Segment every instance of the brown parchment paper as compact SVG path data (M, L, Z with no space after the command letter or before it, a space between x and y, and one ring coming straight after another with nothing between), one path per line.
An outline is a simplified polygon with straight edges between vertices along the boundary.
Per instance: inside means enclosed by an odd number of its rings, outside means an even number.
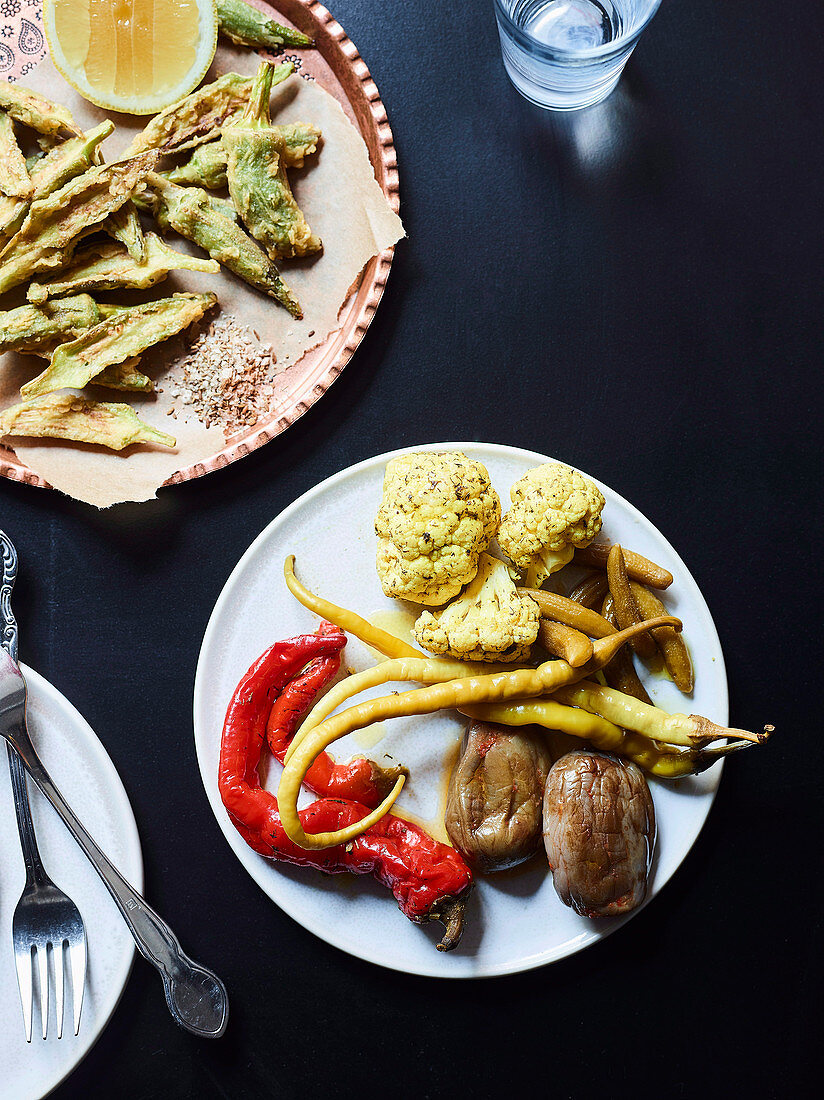
M316 82L294 75L274 90L271 115L278 121L309 121L324 133L318 154L308 158L304 170L289 172L293 190L312 227L322 238L325 250L315 259L282 262L281 271L303 306L304 318L297 322L280 306L223 270L215 275L181 271L138 297L143 301L182 290L217 292L221 312L256 331L263 344L271 344L277 357L276 391L272 408L277 408L277 382L288 378L288 369L338 327L338 315L351 287L370 258L404 236L403 226L376 182L365 143L336 100ZM177 470L207 459L225 445L224 431L214 426L207 430L185 406L175 405L176 419L168 414L174 402L165 391L143 396L100 390L99 399L129 402L143 419L176 437L177 448L133 447L117 455L95 447L50 440L6 439L20 459L57 489L101 509L123 501L140 501L154 498L157 488ZM85 101L66 84L47 57L26 80L26 85L69 107L82 128L89 129L105 117L111 117L117 128L102 146L107 160L115 159L143 127L147 119L104 112ZM0 408L18 401L20 384L43 368L41 359L4 354L0 368ZM140 368L157 380L159 392L186 342L181 338L145 353ZM256 53L221 44L207 81L228 70L252 74L260 63ZM180 251L199 252L195 247L171 233L168 241ZM101 294L100 301L124 300L128 295ZM8 295L2 308L19 304Z

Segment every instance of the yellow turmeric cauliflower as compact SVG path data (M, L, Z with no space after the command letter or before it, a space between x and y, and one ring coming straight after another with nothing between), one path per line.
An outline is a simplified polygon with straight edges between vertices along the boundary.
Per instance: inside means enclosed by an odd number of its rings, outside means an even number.
M538 633L540 613L534 601L518 592L505 563L482 552L476 576L464 591L444 609L434 612L424 611L415 624L412 633L420 645L431 653L475 661L520 661L525 659Z
M601 530L601 514L605 501L597 487L577 471L560 464L548 463L531 470L511 487L510 494L513 506L503 518L498 534L499 545L520 571L525 572L528 587L539 587L548 576L571 560L575 547L585 547Z
M460 453L410 453L394 459L387 465L383 489L383 499L376 517L375 529L378 536L377 571L385 594L427 605L443 605L476 575L479 555L494 536L500 521L501 509L499 497L491 485L488 473L484 466Z

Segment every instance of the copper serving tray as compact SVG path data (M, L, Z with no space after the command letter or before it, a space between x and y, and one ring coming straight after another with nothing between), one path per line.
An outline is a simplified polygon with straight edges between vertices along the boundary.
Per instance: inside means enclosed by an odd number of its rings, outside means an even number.
M389 275L394 249L389 247L369 260L339 313L340 328L307 353L280 378L281 387L285 382L277 412L259 420L254 426L232 437L223 448L205 461L178 470L163 484L172 484L193 479L238 460L282 433L323 395L345 367L358 347L375 313ZM360 132L366 144L377 180L395 212L399 211L399 188L396 152L384 105L367 67L351 40L326 8L315 0L281 0L269 5L278 19L292 24L315 39L315 49L300 51L301 71L313 77L342 104L343 110ZM20 461L14 453L0 443L0 474L6 478L49 489L49 484Z

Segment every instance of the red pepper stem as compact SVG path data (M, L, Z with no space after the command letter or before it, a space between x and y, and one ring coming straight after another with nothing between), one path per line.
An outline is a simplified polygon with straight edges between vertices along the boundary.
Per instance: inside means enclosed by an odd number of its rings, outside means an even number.
M463 927L466 903L471 889L471 887L459 897L446 897L440 902L437 913L433 912L430 917L439 921L443 924L445 931L440 941L436 946L439 951L450 951L460 942L463 932Z

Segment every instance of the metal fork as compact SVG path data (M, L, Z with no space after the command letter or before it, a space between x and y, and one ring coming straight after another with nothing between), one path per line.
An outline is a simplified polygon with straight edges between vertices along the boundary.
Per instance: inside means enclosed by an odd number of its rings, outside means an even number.
M26 872L26 884L13 916L12 937L27 1042L31 1042L34 995L33 968L37 967L39 979L39 997L43 1040L47 1038L49 1013L49 984L48 947L52 948L58 1040L62 1037L65 999L65 970L64 947L68 948L68 959L71 975L74 1034L79 1032L86 973L86 940L83 920L75 903L50 880L43 867L38 850L28 795L26 773L15 749L9 743L7 747L18 828ZM0 587L0 618L2 625L1 645L16 662L18 645L18 627L11 608L11 596L17 573L17 553L8 536L0 530L0 551L2 555L2 583Z
M28 733L26 718L27 692L25 680L12 654L0 647L0 737L16 750L28 773L57 812L69 831L102 879L134 939L139 951L161 973L168 1010L180 1026L203 1038L217 1038L224 1034L228 1018L228 996L224 985L213 972L193 961L183 952L172 930L127 881L98 846L55 785L40 759ZM14 550L8 540L4 539L3 546ZM8 592L3 592L4 603L8 605Z

